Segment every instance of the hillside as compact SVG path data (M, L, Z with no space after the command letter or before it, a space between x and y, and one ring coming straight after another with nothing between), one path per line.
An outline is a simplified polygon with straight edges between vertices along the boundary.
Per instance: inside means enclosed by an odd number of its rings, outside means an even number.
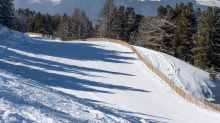
M0 122L91 122L141 122L145 123L166 122L172 123L181 122L183 123L188 122L198 123L205 122L219 123L220 119L219 114L208 111L189 103L180 97L167 85L147 68L137 57L131 50L123 46L117 44L102 42L91 42L75 41L63 42L42 37L31 35L30 38L21 33L10 34L5 28L0 28L1 41L6 43L1 43L1 47L7 48L2 53L0 59L0 86L1 90L0 107ZM16 45L8 45L10 42L18 41ZM142 53L146 51L141 49Z
M171 80L179 87L186 92L200 99L206 100L215 103L219 104L220 102L220 80L218 76L214 83L213 81L209 79L209 73L192 65L172 56L163 53L148 49L136 46L135 47L141 55L145 57L148 61L150 63L155 67L164 73ZM180 69L179 75L178 73L178 69Z

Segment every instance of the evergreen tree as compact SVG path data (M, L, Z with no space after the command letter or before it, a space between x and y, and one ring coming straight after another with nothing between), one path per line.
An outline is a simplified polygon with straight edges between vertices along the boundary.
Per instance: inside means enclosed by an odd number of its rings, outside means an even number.
M86 28L87 26L88 21L88 17L87 17L85 12L82 8L81 18L81 22L80 27L81 31L80 29L80 39L86 39L87 37L87 33L88 33Z
M34 21L32 17L31 16L28 26L28 32L34 32L34 28L36 23L34 23Z
M175 18L178 18L180 16L181 12L181 10L177 2L176 5L174 8L174 14Z
M159 6L157 10L158 16L159 17L161 18L165 16L164 15L166 14L166 8L162 6Z
M117 27L113 28L116 29L112 31L115 31L117 34L117 39L120 40L125 40L125 32L124 34L125 30L125 21L126 23L125 16L125 11L124 6L120 6L117 11L116 22Z
M58 33L57 36L61 37L62 40L70 40L75 39L75 35L72 33L74 29L73 27L74 27L72 20L65 12L64 15L62 17L61 22L58 29Z
M74 12L72 16L72 20L74 24L75 22L75 28L74 26L75 30L74 32L73 32L76 37L76 39L81 39L81 29L82 31L81 26L82 20L81 19L82 15L81 14L81 10L79 8L75 8Z
M216 72L214 68L214 66L212 66L209 70L209 78L213 81L215 81L216 77Z
M55 16L54 14L54 21L55 19L54 25L55 23L53 30L54 28L55 32L59 31L57 30L61 21L61 17L60 14L56 14Z
M100 36L104 38L110 38L111 27L110 26L111 18L111 14L114 8L115 7L114 2L113 0L106 0L102 9L99 13L98 16L97 20L99 24L99 28Z
M193 40L197 47L193 48L193 52L195 53L194 58L195 59L194 64L199 67L203 69L209 69L210 74L210 78L213 79L213 72L218 68L219 64L219 56L218 54L220 53L219 48L220 50L219 41L220 37L219 32L220 32L219 15L219 9L220 8L216 7L214 9L211 7L207 7L207 9L203 11L198 20L198 22L199 24L197 28L198 32L198 36L193 35Z
M167 5L166 8L166 14L165 15L167 20L169 20L173 19L174 15L175 17L174 9L169 5Z
M113 39L117 39L118 33L118 25L119 27L118 22L119 24L118 20L119 22L117 15L117 8L116 6L113 10L112 14L111 12L111 18L109 27L110 26L111 27L110 32L110 37Z
M127 7L125 13L125 17L126 21L125 24L125 41L129 42L130 34L135 31L135 15L134 8L132 7Z
M87 28L86 26L87 34L87 38L92 38L94 34L94 31L92 23L90 20L87 20Z
M44 34L46 34L45 19L45 16L43 15L41 15L41 17L39 21L38 22L38 26L37 24L38 28L39 33Z
M38 12L38 13L34 18L35 23L36 22L34 29L35 32L39 33L39 31L42 27L43 23L43 20L40 19L42 19L41 16L42 16L40 12Z
M0 3L0 24L9 28L12 28L13 24L12 25L13 20L12 22L13 18L13 8L14 4L13 3L12 4L13 0L1 0Z
M200 8L198 7L195 11L196 18L200 18L198 17L200 16L202 12Z
M185 7L182 7L180 19L179 19L177 28L175 32L175 35L172 41L172 45L174 49L175 53L175 57L177 54L180 58L184 58L185 61L189 61L192 62L193 60L193 54L191 50L192 49L194 45L192 39L193 34L197 33L196 32L196 20L194 12L192 3L188 3Z
M99 29L100 31L99 26L100 25L95 25L94 28L94 32L93 37L100 38L100 34Z

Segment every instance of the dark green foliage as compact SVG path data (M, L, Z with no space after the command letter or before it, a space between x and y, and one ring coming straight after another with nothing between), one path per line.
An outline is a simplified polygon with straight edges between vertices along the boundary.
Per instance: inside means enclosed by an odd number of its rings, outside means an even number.
M12 21L13 23L12 19L13 21L13 8L14 4L13 3L12 4L13 0L3 0L5 1L0 1L0 24L9 28L12 28L13 24Z
M124 6L120 6L117 11L117 15L116 18L117 16L116 20L116 24L117 26L114 31L118 32L117 33L117 39L121 40L125 40L125 33L124 35L125 27L125 20L126 22L125 17L125 11Z
M166 8L166 14L165 15L167 20L169 20L173 19L174 15L175 17L174 9L169 5L167 5Z
M28 26L28 32L34 32L34 28L36 23L34 21L32 17L31 16Z
M175 35L172 41L172 45L175 52L175 56L179 56L177 57L182 58L186 61L192 62L193 60L193 55L192 51L191 51L194 45L193 40L192 42L192 37L196 32L196 20L194 11L193 6L193 4L189 2L185 7L182 7L181 14L179 19L177 28L175 32Z
M125 21L126 19L125 26L125 41L127 41L128 43L130 36L131 32L135 31L135 15L134 8L132 7L127 7L125 13Z
M159 6L157 10L158 16L159 17L163 17L166 13L166 8L162 6Z
M54 29L56 33L57 31L57 30L61 21L61 16L59 14L55 14L57 15L54 15L55 24L53 29Z
M130 33L129 43L133 45L137 42L136 41L137 36L136 31L134 31Z
M87 34L87 38L92 38L94 34L94 31L92 21L88 20L87 21L87 28L86 26Z
M109 25L111 29L109 30L111 30L110 33L110 37L113 39L117 39L119 31L119 25L120 27L118 20L119 22L117 12L117 8L116 6L113 10L113 12L111 14L111 19L109 24L111 25Z
M199 17L200 16L202 12L200 8L199 7L195 10L195 14L198 19Z
M176 5L174 8L174 14L175 18L178 18L180 16L181 12L181 10L177 2Z
M209 78L213 81L215 81L216 77L216 72L214 68L214 66L212 66L209 70Z
M219 56L218 54L220 53L219 48L220 50L219 39L220 39L219 35L220 31L219 16L219 9L220 8L216 7L213 9L212 7L208 7L207 9L203 11L198 20L198 24L199 24L197 28L198 32L198 36L193 36L193 40L197 47L193 48L194 56L195 61L194 62L195 65L203 69L209 69L211 80L212 78L212 74L218 67L219 69Z

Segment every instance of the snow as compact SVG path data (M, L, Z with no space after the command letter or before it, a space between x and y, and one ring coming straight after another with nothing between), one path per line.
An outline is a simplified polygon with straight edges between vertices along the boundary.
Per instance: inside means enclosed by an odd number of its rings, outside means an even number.
M155 67L161 71L179 87L186 92L198 98L220 104L220 81L218 77L215 82L209 79L209 73L205 71L187 63L172 56L152 50L136 46L135 47L141 55L145 57L148 61L150 63ZM178 69L180 69L179 76L178 73Z
M220 114L205 110L189 103L180 97L164 82L147 68L137 57L131 50L123 46L116 44L104 42L94 42L72 41L64 42L32 35L29 37L24 38L24 34L17 34L17 37L8 33L6 29L1 28L0 31L5 30L5 33L0 33L2 42L11 42L18 41L16 45L9 43L1 43L1 47L8 47L1 53L0 62L0 122L91 122L133 122L152 123L157 122L182 123L189 122L198 123L207 122L218 123L220 120ZM171 75L172 71L167 70ZM6 32L9 36L4 36ZM158 59L156 64L160 64Z

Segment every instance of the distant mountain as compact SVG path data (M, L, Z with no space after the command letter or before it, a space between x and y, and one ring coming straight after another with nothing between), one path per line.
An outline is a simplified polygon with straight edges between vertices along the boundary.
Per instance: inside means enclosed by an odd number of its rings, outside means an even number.
M96 21L97 15L102 8L104 4L105 0L16 0L14 2L15 4L15 8L31 8L29 9L34 10L37 12L39 11L43 13L48 13L53 14L60 13L61 15L66 12L70 17L73 13L75 8L77 7L85 10L88 16L93 22L94 24L98 23ZM145 16L147 15L150 16L155 16L157 13L157 8L161 5L165 6L169 4L173 7L178 3L184 2L183 3L185 4L189 2L191 2L194 4L194 8L200 7L202 10L206 9L206 5L210 5L214 6L215 5L219 5L220 7L220 1L216 0L114 0L116 6L120 6L121 5L126 7L133 6L136 13L137 14L141 14Z

